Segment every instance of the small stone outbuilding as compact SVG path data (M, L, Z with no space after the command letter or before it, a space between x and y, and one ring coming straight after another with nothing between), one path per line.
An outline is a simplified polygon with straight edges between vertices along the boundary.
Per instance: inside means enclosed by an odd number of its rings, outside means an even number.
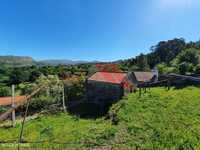
M137 87L137 85L149 82L156 82L158 78L158 74L152 71L153 72L133 72L134 83Z
M111 102L111 103L120 99L124 96L125 93L133 92L135 90L136 86L134 83L134 78L132 73L118 72L97 72L94 74L89 78L88 78L86 86L87 90L87 97L89 101L98 102Z

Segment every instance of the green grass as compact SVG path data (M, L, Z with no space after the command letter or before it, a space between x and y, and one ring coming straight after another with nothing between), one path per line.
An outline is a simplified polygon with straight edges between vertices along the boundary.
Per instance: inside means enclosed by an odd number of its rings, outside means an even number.
M129 95L112 107L109 113L116 114L119 121L117 125L112 125L110 120L104 120L103 118L95 120L85 119L81 119L64 113L48 116L41 116L40 118L26 122L23 140L31 142L45 141L47 142L37 144L23 145L21 149L91 149L95 148L104 149L137 149L135 148L144 149L156 149L160 150L167 149L174 150L178 149L182 150L195 149L200 149L200 88L188 87L180 90L174 89L167 91L163 88L154 88L145 93L140 99L138 93ZM4 129L0 129L0 141L11 140L15 140L18 138L20 127L19 123L16 128ZM16 146L8 146L6 149L16 149ZM0 145L0 149L5 149L4 145ZM93 145L92 143L96 143L98 145Z
M140 98L139 98L138 94L132 94L130 95L114 107L115 108L122 104L122 108L119 110L118 115L120 124L118 126L119 130L123 128L123 132L125 139L123 139L125 143L124 146L128 148L129 147L139 147L143 149L200 149L200 89L191 87L179 90L172 89L169 91L167 91L162 88L156 88L152 89L147 93ZM121 136L117 137L121 139Z
M110 122L102 120L102 119L93 120L89 120L79 119L79 118L64 114L57 114L59 115L45 116L41 117L37 119L30 121L26 123L24 133L23 139L28 142L34 142L47 141L43 144L32 144L32 147L36 147L51 144L59 147L61 146L68 147L69 144L72 148L76 148L80 146L87 148L88 147L90 143L97 143L101 144L101 143L105 142L105 140L113 136L116 131L114 127L111 126ZM20 125L18 124L15 129L9 128L11 129L0 129L0 141L5 140L14 140L18 139L20 130ZM57 143L55 144L52 143ZM64 144L61 143L66 143ZM50 148L45 148L48 149Z

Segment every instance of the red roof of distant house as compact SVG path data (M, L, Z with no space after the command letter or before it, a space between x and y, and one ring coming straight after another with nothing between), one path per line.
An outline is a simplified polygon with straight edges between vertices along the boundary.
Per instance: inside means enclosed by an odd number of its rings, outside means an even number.
M146 82L151 80L154 76L155 75L151 72L134 72L135 76L137 80L137 81L142 82Z
M99 72L122 72L122 71L119 66L118 64L108 63L104 64L96 64L96 68L98 71Z
M90 80L102 82L113 83L118 84L122 83L123 80L127 74L128 73L121 73L105 72L96 72L95 74L91 76L88 80Z
M12 97L0 97L0 106L2 106L11 105L12 103ZM24 101L25 101L25 96L16 96L15 99L14 103L16 103L14 104L20 103Z

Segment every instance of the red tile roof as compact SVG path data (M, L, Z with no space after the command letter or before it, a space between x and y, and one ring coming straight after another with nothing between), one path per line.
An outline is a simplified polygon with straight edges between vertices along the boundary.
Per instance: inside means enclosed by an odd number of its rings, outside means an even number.
M155 75L151 72L134 72L135 78L136 76L137 81L142 82L150 81L154 76Z
M123 80L127 74L128 73L119 73L103 72L98 72L96 73L89 78L88 80L103 82L112 83L118 84L122 83Z
M12 103L12 98L10 97L0 97L0 106L2 106L11 105ZM15 99L15 104L23 102L25 100L25 96L16 96Z

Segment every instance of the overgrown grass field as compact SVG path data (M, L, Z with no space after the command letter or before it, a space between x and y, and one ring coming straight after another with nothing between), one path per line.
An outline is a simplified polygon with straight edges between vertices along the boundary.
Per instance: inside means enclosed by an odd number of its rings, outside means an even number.
M26 122L23 139L31 144L22 144L20 149L99 149L157 149L163 150L164 149L200 149L200 88L190 87L182 89L172 89L168 91L163 88L153 88L145 93L140 98L138 93L131 94L125 97L111 108L109 114L113 114L117 115L118 125L113 125L111 120L102 118L94 120L90 119L81 119L77 117L62 113L48 116L42 116L37 119ZM0 141L17 141L21 125L17 124L16 128L0 129ZM16 149L17 145L4 144L0 144L0 149ZM32 142L38 142L36 143L30 143Z

